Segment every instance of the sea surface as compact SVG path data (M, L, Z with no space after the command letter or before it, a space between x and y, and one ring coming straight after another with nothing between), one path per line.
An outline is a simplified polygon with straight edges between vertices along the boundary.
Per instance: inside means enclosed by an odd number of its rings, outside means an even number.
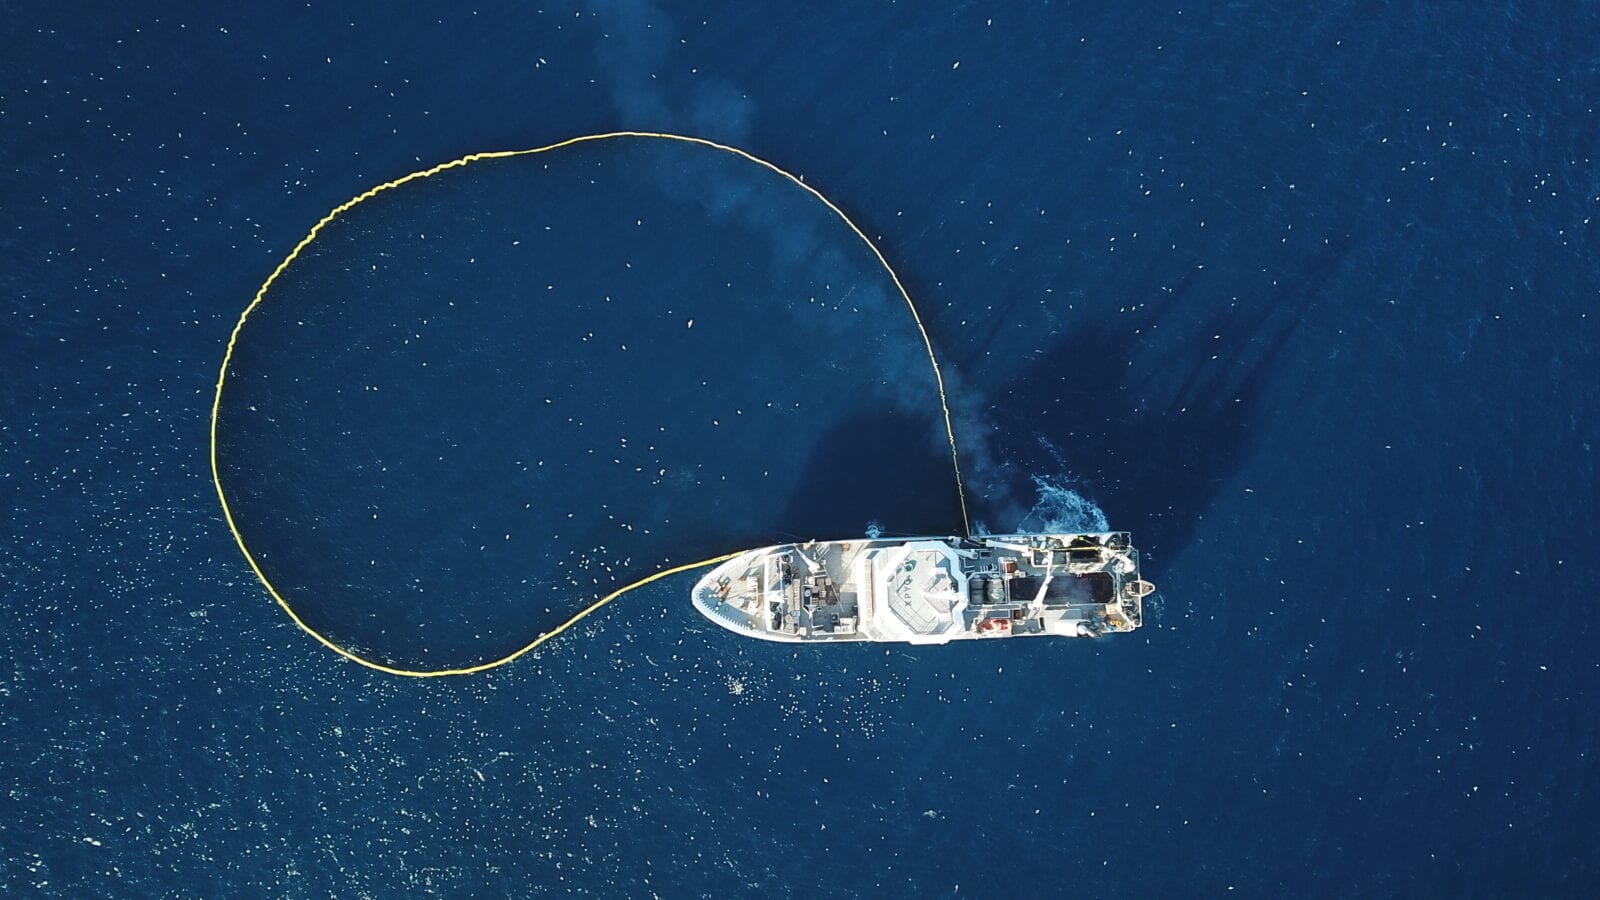
M1600 882L1600 611L1597 439L1600 422L1600 8L1590 4L1036 4L358 3L3 4L0 52L0 892L9 896L1256 897L1590 897ZM804 179L859 225L905 284L942 366L973 529L1115 528L1133 533L1156 592L1143 631L1101 640L798 649L736 639L691 610L688 573L634 590L526 657L481 675L423 680L387 676L339 657L296 627L253 573L222 515L208 456L213 394L230 332L263 281L330 209L373 186L457 157L622 129L695 135L741 148ZM963 530L936 380L917 323L873 250L821 202L775 172L713 147L622 137L462 167L376 195L327 224L241 327L218 417L217 463L239 531L266 575L307 624L349 650L403 668L459 667L503 656L615 588L670 566L777 541Z

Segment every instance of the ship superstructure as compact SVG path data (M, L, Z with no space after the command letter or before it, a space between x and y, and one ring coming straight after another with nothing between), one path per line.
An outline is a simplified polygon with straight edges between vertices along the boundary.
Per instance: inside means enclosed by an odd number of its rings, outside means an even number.
M1126 532L1088 534L1025 534L973 537L927 537L785 544L748 551L712 569L693 588L693 603L708 619L738 634L772 641L795 642L865 641L940 644L957 639L1032 636L1096 637L1104 633L1131 631L1143 625L1142 601L1155 587L1140 578L1138 554Z

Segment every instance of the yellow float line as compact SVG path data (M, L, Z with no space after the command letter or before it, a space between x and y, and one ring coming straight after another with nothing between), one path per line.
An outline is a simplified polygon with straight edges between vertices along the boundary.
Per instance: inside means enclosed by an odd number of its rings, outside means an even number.
M935 374L965 530L971 532L952 423L942 375L929 335L907 290L878 247L840 208L798 177L773 164L740 149L701 138L665 133L621 131L576 137L538 148L472 154L380 184L341 204L322 217L265 280L239 318L230 335L220 369L213 402L210 427L210 461L214 484L227 524L251 568L272 597L298 627L336 653L367 668L393 675L424 678L472 674L503 666L540 646L623 594L664 577L726 561L738 552L662 570L610 593L521 648L501 658L471 666L433 670L403 669L368 659L340 646L308 625L270 582L242 537L223 488L217 458L217 430L222 394L230 362L243 326L278 278L331 221L367 199L405 184L478 161L532 155L592 141L620 138L662 139L701 145L737 155L784 177L812 195L837 215L872 251L904 299L921 334Z

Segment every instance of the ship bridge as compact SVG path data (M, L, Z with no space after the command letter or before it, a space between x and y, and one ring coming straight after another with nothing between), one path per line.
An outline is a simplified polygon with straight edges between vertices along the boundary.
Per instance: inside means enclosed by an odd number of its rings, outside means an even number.
M905 641L922 644L945 643L963 629L968 602L968 586L960 555L946 541L915 541L862 554L858 559L856 583L867 588L863 606L871 609L871 627L877 639Z

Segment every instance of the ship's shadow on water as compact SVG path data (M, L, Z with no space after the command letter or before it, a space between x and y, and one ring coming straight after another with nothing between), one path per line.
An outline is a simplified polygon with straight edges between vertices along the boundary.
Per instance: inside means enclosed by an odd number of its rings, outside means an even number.
M1170 559L1189 546L1219 491L1249 456L1257 426L1266 417L1296 412L1271 407L1280 370L1305 314L1348 258L1353 241L1331 237L1295 273L1261 296L1228 300L1196 270L1154 296L1138 310L1074 323L992 399L996 457L1005 463L995 475L999 495L1027 496L1033 474L1067 472L1074 485L1103 507L1111 528L1134 531L1142 550Z
M945 439L941 424L931 415L891 408L852 415L832 425L811 455L784 509L775 519L785 530L780 540L843 539L865 535L869 523L878 522L884 534L958 534L962 529L959 500L948 449L934 443Z
M1150 297L1136 312L1076 321L1002 388L986 397L952 397L972 524L997 533L1038 527L1044 490L1083 492L1087 509L1103 508L1111 528L1134 531L1143 550L1170 559L1189 545L1217 494L1247 458L1258 422L1275 412L1269 405L1283 357L1302 320L1351 252L1352 239L1331 237L1294 273L1258 298L1215 301L1197 269ZM872 521L881 521L887 535L957 533L963 525L941 422L918 412L887 408L857 414L833 424L814 450L786 506L773 520L784 529L770 536L779 541L855 537ZM971 391L983 391L978 378L949 378ZM908 444L906 435L926 437Z

